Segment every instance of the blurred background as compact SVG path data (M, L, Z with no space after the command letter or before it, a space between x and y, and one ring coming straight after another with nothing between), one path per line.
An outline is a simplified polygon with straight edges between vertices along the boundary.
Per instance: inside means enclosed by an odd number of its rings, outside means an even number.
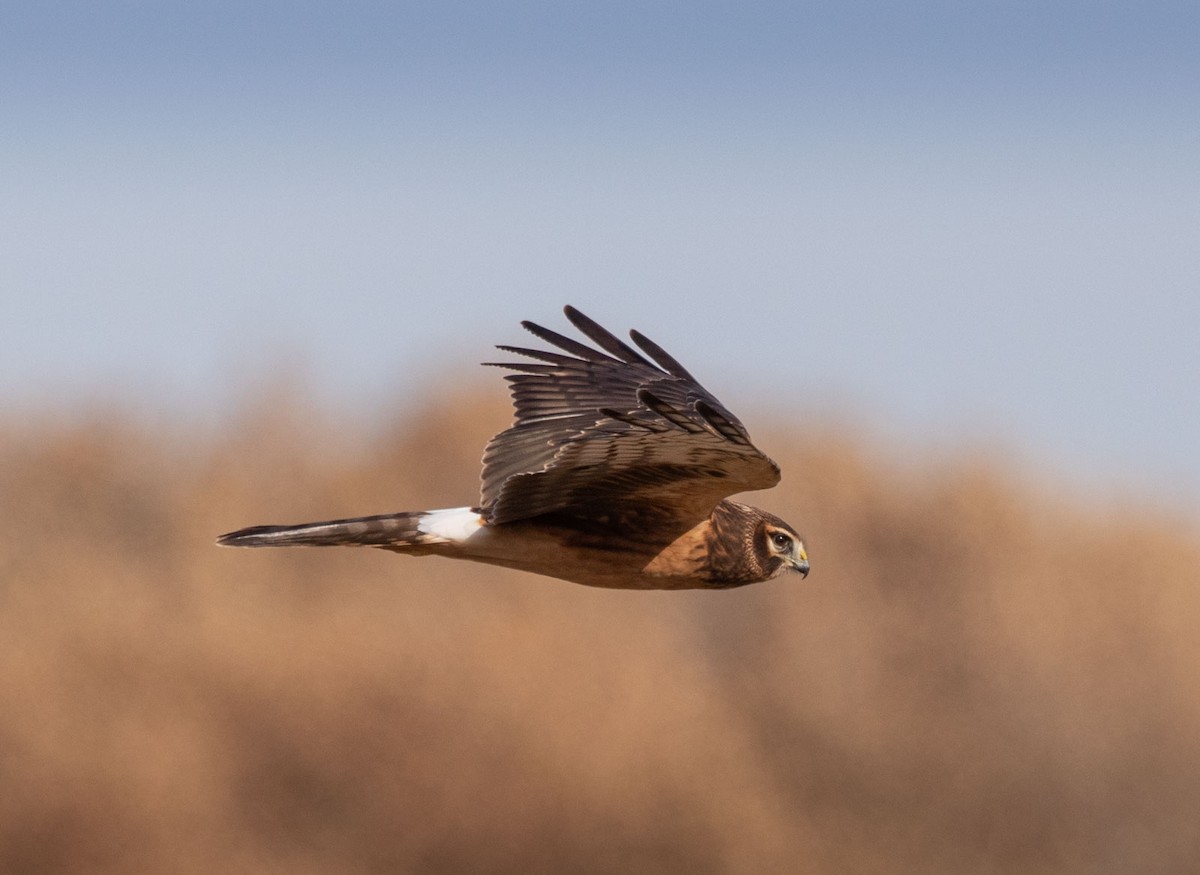
M1200 11L1185 2L945 3L218 3L12 3L0 13L0 742L0 871L421 871L1192 872L1200 859L1200 402ZM220 551L212 538L238 526L462 504L474 500L482 444L511 417L490 344L523 342L523 317L562 330L565 302L619 331L636 326L677 356L740 417L784 470L783 486L750 499L794 522L808 537L814 574L727 593L609 593L489 568L360 551Z

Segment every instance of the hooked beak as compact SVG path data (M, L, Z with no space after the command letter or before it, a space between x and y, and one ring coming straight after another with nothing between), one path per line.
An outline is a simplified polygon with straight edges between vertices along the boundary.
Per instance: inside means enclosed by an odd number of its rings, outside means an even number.
M798 552L798 556L792 560L793 569L801 574L803 578L807 577L810 567L806 551L801 547Z

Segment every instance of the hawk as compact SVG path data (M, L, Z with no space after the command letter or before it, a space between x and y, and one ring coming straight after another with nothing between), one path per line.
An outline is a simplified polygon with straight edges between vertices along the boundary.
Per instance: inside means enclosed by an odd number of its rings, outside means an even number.
M485 364L507 368L516 421L489 441L483 455L481 499L478 506L407 512L301 524L253 526L220 536L217 543L229 546L367 546L413 555L438 555L518 569L590 586L630 589L725 589L768 580L792 569L806 576L810 568L803 540L791 526L773 514L727 499L738 492L771 488L780 481L779 466L754 446L744 425L671 356L637 330L630 333L635 349L569 305L564 315L596 348L525 320L523 327L556 350L501 346L496 348L533 361Z

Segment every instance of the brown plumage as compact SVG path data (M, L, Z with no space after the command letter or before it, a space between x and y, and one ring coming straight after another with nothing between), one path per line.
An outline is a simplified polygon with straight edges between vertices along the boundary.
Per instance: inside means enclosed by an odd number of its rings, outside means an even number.
M630 334L640 353L573 308L566 307L566 316L598 349L526 321L523 327L563 352L504 346L498 348L535 361L498 365L516 372L508 375L516 416L512 426L494 437L484 451L481 498L479 506L373 516L289 526L257 526L222 535L217 541L229 546L369 546L416 555L440 555L520 569L593 586L641 589L728 588L770 579L789 569L808 574L806 548L795 530L776 516L726 499L736 492L773 487L779 480L779 467L755 447L742 423L661 348L636 331Z

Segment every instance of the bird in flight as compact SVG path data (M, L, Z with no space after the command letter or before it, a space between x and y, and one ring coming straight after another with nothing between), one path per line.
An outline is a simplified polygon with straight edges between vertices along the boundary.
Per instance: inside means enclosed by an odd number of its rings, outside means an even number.
M521 325L556 350L501 346L497 348L533 361L495 365L515 372L507 376L515 409L515 423L491 439L484 450L481 498L478 506L405 512L293 525L259 525L222 535L217 543L229 546L367 546L413 555L438 555L517 569L591 586L628 589L725 589L768 580L790 570L806 576L810 565L802 539L791 526L773 514L727 499L738 492L771 488L780 481L779 466L754 446L744 425L671 356L639 332L630 331L633 348L569 305L564 315L596 348L527 321Z

